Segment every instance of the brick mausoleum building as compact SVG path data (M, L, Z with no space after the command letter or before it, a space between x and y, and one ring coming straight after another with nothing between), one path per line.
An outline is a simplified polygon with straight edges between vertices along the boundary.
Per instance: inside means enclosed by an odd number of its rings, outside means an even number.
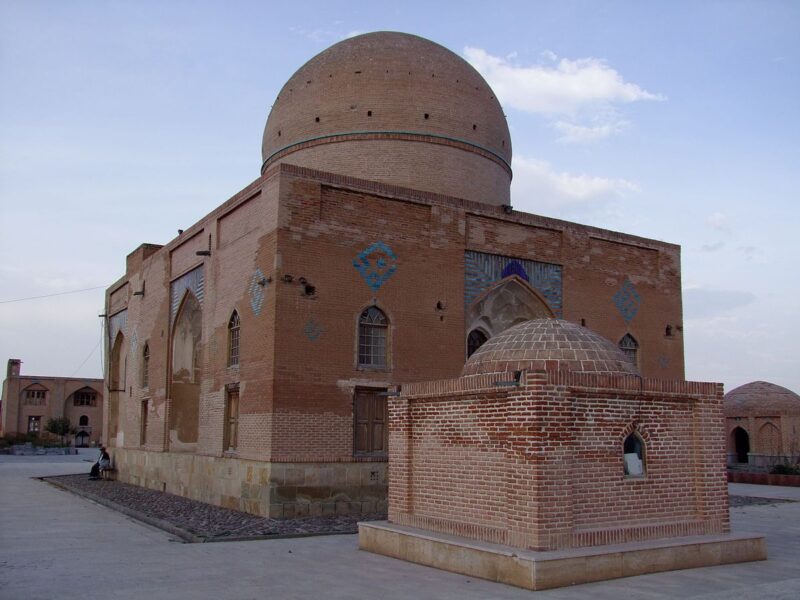
M390 522L528 549L551 550L681 536L725 533L729 530L727 484L723 455L722 385L639 377L636 368L615 345L580 325L556 319L535 319L512 327L488 341L467 362L460 378L403 385L400 395L390 399Z
M340 42L310 60L290 78L275 101L264 131L262 176L164 246L144 244L128 256L125 275L108 289L106 304L109 356L106 435L122 480L276 518L337 512L371 512L385 507L387 488L387 391L400 384L459 377L469 354L510 326L535 318L558 318L585 326L617 344L646 382L637 399L661 394L658 380L684 380L679 246L510 209L511 141L502 108L484 79L459 56L432 42L411 35L385 32L359 36ZM524 386L567 385L548 376L528 374ZM715 397L717 390L687 386L674 393L698 397ZM629 399L631 381L613 379L614 394ZM690 417L692 403L664 400L666 406ZM569 384L590 391L593 380L577 373ZM625 490L635 494L640 484L624 482ZM676 446L674 460L679 464L687 458Z
M9 359L7 369L7 376L3 383L0 411L0 436L28 435L37 436L46 435L45 428L49 419L67 417L76 429L76 434L70 437L76 446L87 446L99 443L103 429L103 379L93 379L21 375L21 359Z
M728 464L737 466L750 465L758 467L769 467L776 464L788 463L797 464L800 460L800 396L790 390L768 382L756 381L737 387L724 395L724 411L727 428L728 452Z

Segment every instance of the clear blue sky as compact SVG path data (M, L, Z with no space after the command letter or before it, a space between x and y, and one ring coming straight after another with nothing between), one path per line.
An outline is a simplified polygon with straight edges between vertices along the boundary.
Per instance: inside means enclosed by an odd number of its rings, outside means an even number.
M684 329L688 379L723 381L727 388L761 378L800 391L800 241L800 150L800 2L382 2L62 2L4 0L0 8L0 301L108 285L124 273L124 256L142 242L163 243L259 176L261 135L270 106L282 84L307 58L355 32L397 29L430 38L469 59L495 88L508 116L514 147L513 205L519 209L674 242L683 245ZM104 292L99 290L22 302L0 303L0 358L21 357L25 373L101 376L100 323Z

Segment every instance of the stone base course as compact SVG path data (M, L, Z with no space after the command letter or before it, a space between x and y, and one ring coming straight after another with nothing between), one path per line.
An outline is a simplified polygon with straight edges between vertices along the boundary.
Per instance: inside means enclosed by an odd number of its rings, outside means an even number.
M540 590L658 572L763 560L767 558L766 540L763 536L740 534L698 536L597 547L545 552L530 551L381 522L359 523L359 545L360 549L466 575L534 590Z
M213 457L179 453L156 453L130 449L117 448L112 451L114 464L118 470L120 481L263 517L276 518L314 517L351 514L361 516L376 513L385 513L387 508L387 462L334 462L283 463L248 460L231 457Z

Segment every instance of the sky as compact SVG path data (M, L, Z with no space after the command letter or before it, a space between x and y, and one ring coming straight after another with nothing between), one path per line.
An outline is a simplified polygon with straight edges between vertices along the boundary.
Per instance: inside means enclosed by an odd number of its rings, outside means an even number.
M26 374L101 377L103 289L124 275L125 256L143 242L164 244L259 176L262 129L279 88L305 61L335 42L360 33L389 29L417 34L446 46L475 66L493 87L507 115L513 143L512 202L515 209L681 244L686 379L723 382L727 390L753 380L767 380L800 393L800 202L800 3L791 1L547 2L382 2L337 2L69 1L3 0L0 6L0 360L20 357Z

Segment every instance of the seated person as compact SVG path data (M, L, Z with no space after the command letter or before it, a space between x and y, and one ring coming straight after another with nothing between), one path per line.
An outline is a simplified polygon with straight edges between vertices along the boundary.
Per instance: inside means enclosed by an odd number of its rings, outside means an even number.
M99 472L101 473L105 470L110 469L111 466L110 457L105 448L102 448L100 458L98 462Z

